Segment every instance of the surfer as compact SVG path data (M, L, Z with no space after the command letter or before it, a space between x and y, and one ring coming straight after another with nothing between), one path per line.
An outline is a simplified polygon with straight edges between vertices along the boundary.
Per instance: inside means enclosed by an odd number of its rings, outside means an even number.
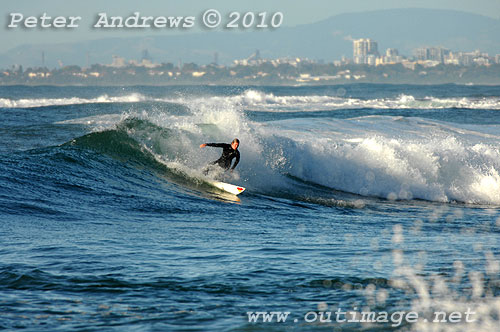
M231 169L231 173L238 164L240 160L240 154L238 150L239 141L236 137L230 144L224 143L205 143L200 145L200 148L203 148L207 146L224 148L223 149L221 157L217 160L211 163L211 164L215 165L216 164L225 170ZM235 157L236 159L232 167L231 166L232 161ZM208 173L208 168L207 171Z

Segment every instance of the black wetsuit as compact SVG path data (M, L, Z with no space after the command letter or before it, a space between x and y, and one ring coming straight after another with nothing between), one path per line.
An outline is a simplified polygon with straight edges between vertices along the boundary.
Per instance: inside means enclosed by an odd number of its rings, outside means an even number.
M216 147L220 147L224 149L223 150L221 157L217 160L212 163L212 164L216 164L220 166L222 168L226 170L230 168L233 159L236 158L235 162L231 169L233 169L236 167L240 160L240 154L238 150L234 150L231 145L232 144L222 143L206 143L206 146Z

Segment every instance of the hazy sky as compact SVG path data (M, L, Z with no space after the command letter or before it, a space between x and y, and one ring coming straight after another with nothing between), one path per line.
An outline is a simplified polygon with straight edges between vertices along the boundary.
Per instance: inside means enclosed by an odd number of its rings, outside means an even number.
M108 37L123 37L131 35L148 35L172 33L190 33L202 31L196 28L185 30L153 29L120 29L112 31L92 28L97 19L97 14L104 11L110 16L116 16L120 15L126 17L136 11L145 16L195 16L198 23L204 10L212 8L216 9L224 16L235 10L242 13L248 11L259 12L266 11L270 13L278 11L282 12L284 16L283 27L315 22L336 15L344 13L396 8L421 8L450 9L479 14L500 19L500 0L311 0L301 1L279 0L249 0L245 1L225 0L176 0L145 0L141 1L133 0L87 0L83 1L53 0L42 1L36 0L2 0L1 8L0 23L2 27L1 33L0 53L24 43L54 43L72 41L96 39ZM7 28L10 18L9 13L21 13L25 16L39 16L46 12L48 16L82 16L78 28L72 30L47 28L29 29L17 28L11 29Z

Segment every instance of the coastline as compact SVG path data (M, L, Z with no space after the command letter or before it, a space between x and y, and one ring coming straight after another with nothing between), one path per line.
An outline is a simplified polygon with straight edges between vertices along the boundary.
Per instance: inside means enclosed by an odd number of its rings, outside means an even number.
M440 65L432 67L419 66L413 69L406 68L400 65L369 66L365 65L336 66L332 64L302 65L295 66L289 65L277 67L255 66L238 66L228 67L212 65L204 66L198 66L194 64L187 64L182 67L175 67L170 64L164 64L159 67L151 68L140 66L113 67L102 65L93 65L89 68L81 68L77 66L67 66L59 69L37 68L30 68L4 69L0 74L0 86L22 85L33 86L45 85L62 86L174 86L190 85L237 86L319 86L357 84L432 85L452 84L463 85L480 85L491 86L500 85L500 64L485 66L460 66Z

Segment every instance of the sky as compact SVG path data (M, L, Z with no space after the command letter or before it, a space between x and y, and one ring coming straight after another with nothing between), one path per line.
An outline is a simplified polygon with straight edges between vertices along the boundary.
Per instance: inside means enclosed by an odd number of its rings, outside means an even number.
M455 10L478 14L494 18L500 19L500 0L333 0L309 0L300 2L287 0L253 0L249 1L221 0L147 0L140 1L134 0L87 0L83 1L53 0L42 1L36 0L2 0L0 19L0 53L22 44L55 43L90 40L112 37L123 37L174 33L176 34L200 32L201 17L206 9L217 9L227 21L227 16L235 10L243 15L246 11L274 13L279 11L283 13L283 26L292 26L316 22L338 14L397 8L423 8ZM101 12L105 13L109 16L121 16L125 18L136 12L140 12L141 16L195 16L197 25L190 29L100 29L92 28ZM78 28L20 28L8 28L11 18L10 13L21 13L23 17L34 16L40 17L44 12L50 17L63 16L79 16L83 18L78 23Z

